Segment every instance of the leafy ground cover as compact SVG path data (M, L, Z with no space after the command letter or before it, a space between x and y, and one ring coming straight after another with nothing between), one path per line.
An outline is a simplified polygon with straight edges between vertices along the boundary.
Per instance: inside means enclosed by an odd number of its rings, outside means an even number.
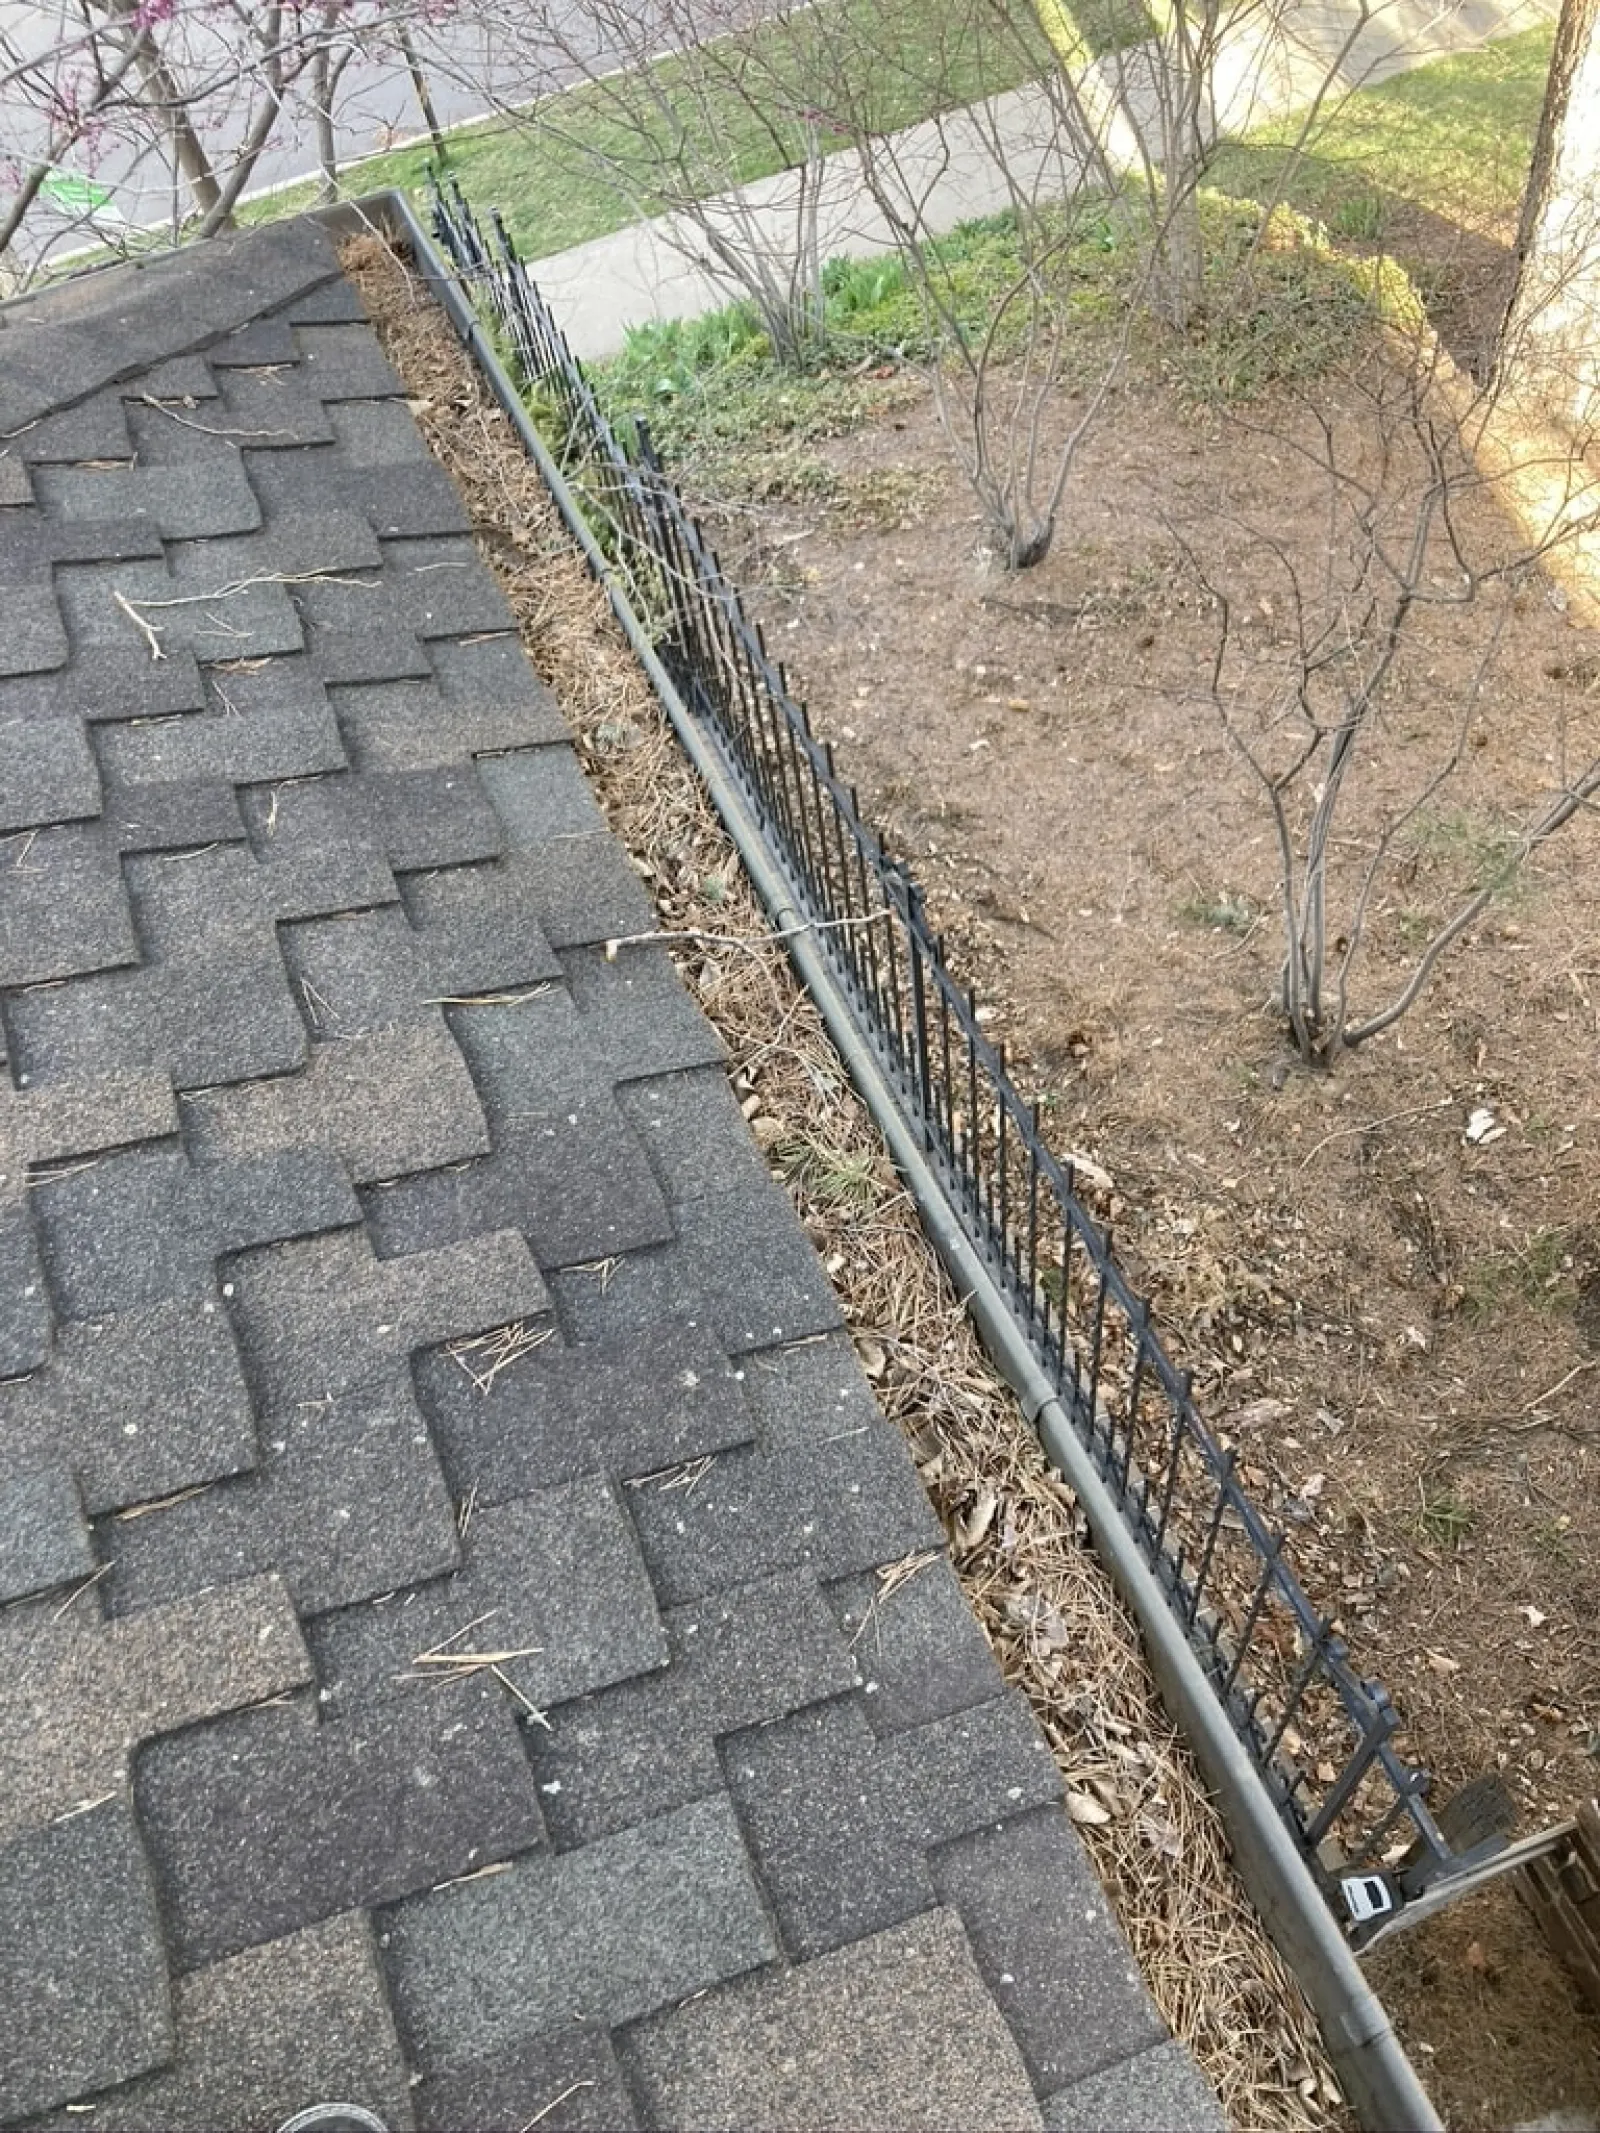
M915 287L897 258L834 262L825 269L826 354L812 375L800 376L777 365L752 305L738 302L696 320L655 322L632 329L622 355L594 370L603 405L619 424L643 413L659 446L708 495L807 484L818 472L811 446L875 417L908 383L907 365L927 364L934 340ZM1374 327L1378 294L1392 316L1410 300L1403 277L1389 275L1385 261L1340 249L1306 218L1280 207L1259 247L1262 214L1257 204L1208 191L1201 204L1207 255L1206 329L1178 341L1153 328L1135 335L1130 373L1165 380L1195 405L1221 405L1309 375ZM1148 220L1132 197L1113 209L1092 201L1078 211L1051 266L1067 329L1061 360L1063 389L1091 381L1110 359L1142 268ZM995 308L1025 270L1013 217L1007 213L962 226L929 248L954 313L975 345ZM1028 330L1024 308L1018 305L994 340L999 359L1018 353Z

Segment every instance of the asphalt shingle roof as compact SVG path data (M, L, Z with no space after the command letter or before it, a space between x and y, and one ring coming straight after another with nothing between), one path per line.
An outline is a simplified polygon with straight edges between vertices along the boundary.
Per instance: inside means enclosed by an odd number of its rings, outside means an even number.
M653 919L641 882L604 826L565 734L324 232L302 221L86 280L0 311L0 1385L0 2123L259 2128L332 2093L406 2126L1118 2124L1215 2125L1214 2105L1164 2035L1059 1802L1055 1765L968 1613L908 1456L862 1379L823 1273L727 1091L719 1042L656 947L603 948ZM876 1611L877 1569L926 1550L929 1564Z

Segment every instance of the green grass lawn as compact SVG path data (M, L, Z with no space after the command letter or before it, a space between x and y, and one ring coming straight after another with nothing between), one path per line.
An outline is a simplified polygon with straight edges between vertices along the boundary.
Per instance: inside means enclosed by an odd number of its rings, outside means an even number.
M1514 224L1527 174L1548 73L1553 29L1541 26L1468 53L1425 64L1348 98L1319 129L1285 189L1289 203L1327 223L1335 235L1379 240L1392 205L1403 201L1461 227L1503 237ZM1285 119L1222 151L1211 182L1235 195L1258 197L1277 188L1283 167L1283 144L1297 137L1297 122Z
M702 172L705 193L771 174L803 159L805 130L798 113L821 107L820 147L825 151L841 143L826 127L828 86L846 66L854 95L868 104L873 128L887 131L1013 86L1047 61L1050 48L1030 13L1020 7L1004 31L980 25L961 0L824 0L822 5L717 44L697 63L669 57L654 66L652 87L676 97L685 112L686 154ZM536 258L623 227L636 213L628 194L604 183L603 161L611 157L632 170L637 190L649 191L651 154L618 116L615 91L603 83L586 83L532 107L521 121L494 120L451 136L451 168L471 201L499 207L524 256ZM346 194L424 188L433 153L426 143L354 164L345 175ZM253 203L243 219L260 220L310 206L317 189L310 183ZM738 77L754 92L743 96L729 86ZM665 140L665 125L656 124L653 139Z

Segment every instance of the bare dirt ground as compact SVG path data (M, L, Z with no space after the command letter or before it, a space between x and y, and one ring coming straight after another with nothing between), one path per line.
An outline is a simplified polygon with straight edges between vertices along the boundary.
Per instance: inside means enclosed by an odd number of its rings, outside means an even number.
M1233 602L1239 657L1265 666L1283 637L1283 576L1235 523L1250 518L1314 557L1325 498L1282 437L1305 419L1289 402L1253 406L1245 421L1194 414L1148 383L1124 392L1081 458L1051 556L1023 578L998 577L977 556L979 525L924 394L898 385L876 423L818 447L808 480L722 516L723 547L842 767L914 869L1046 1110L1058 1153L1084 1155L1108 1175L1107 1211L1209 1418L1238 1444L1256 1498L1295 1532L1299 1574L1407 1715L1407 1752L1437 1773L1439 1795L1486 1769L1502 1772L1530 1832L1596 1791L1600 1747L1600 1195L1600 820L1584 816L1541 852L1446 958L1413 1013L1328 1073L1297 1065L1271 1006L1280 960L1271 822L1206 696L1217 614L1184 567L1171 528L1204 550ZM1564 776L1600 748L1600 637L1570 625L1557 594L1532 571L1517 581L1461 771L1406 832L1375 894L1355 986L1360 1005L1388 999L1443 916ZM1556 2109L1600 2113L1600 2036L1506 1887L1383 1951L1372 1968L1445 2115L1459 2126L1506 2126ZM1342 827L1346 888L1364 836L1427 776L1488 645L1484 617L1431 609L1385 703L1378 742ZM1358 419L1330 383L1325 413Z

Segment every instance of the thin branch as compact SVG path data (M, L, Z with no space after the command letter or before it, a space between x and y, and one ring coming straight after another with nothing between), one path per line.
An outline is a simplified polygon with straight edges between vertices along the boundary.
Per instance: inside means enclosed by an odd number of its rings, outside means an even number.
M130 619L144 636L153 661L161 661L167 656L161 646L158 632L119 590L113 590L112 596L114 604Z

